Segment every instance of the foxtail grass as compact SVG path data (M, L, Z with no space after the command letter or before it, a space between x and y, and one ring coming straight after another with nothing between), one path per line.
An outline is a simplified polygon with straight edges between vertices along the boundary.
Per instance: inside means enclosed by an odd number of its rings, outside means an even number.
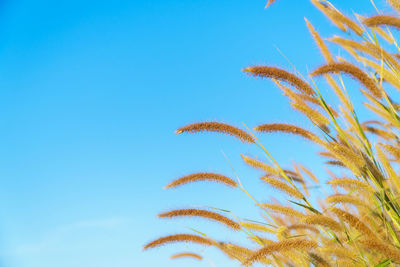
M210 181L223 184L230 187L237 187L237 183L235 181L228 177L220 174L208 172L202 172L200 173L196 173L185 176L184 176L173 181L164 187L165 189L169 188L173 188L177 187L190 183L204 181Z
M241 265L288 266L308 267L313 266L400 266L400 103L395 90L400 90L400 47L392 30L397 31L400 27L400 0L386 0L394 12L380 12L374 1L370 1L377 13L367 18L356 14L350 16L339 10L328 0L311 0L312 4L324 14L341 31L346 32L345 36L322 37L313 25L306 18L306 25L325 62L305 76L291 66L291 70L272 65L247 67L242 70L251 76L271 79L288 100L293 111L303 115L309 126L305 129L297 125L308 125L298 120L295 125L284 123L269 123L256 126L253 130L245 124L243 129L220 122L197 122L179 128L176 133L214 132L232 136L238 140L256 146L261 152L252 158L241 154L244 164L261 172L264 193L254 194L245 185L255 177L241 175L240 171L227 159L235 180L218 173L202 172L186 175L171 182L164 188L176 188L190 183L205 182L217 183L233 188L239 188L259 212L259 218L245 218L234 208L239 199L221 198L222 205L233 206L231 210L214 207L169 210L158 215L163 219L198 218L221 224L223 228L219 231L233 230L224 235L227 240L215 241L208 228L186 226L195 233L163 236L145 245L144 250L179 243L203 245L201 256L193 251L175 254L172 258L189 257L196 259L207 256L207 247L214 247L229 259ZM309 145L318 148L317 156L322 160L313 162L313 167L297 162L303 160L303 154L292 163L291 167L284 166L275 157L275 152L260 141L259 136L264 133L291 134L313 141ZM295 144L279 150L279 156L286 155L292 159L291 149L298 148ZM216 191L203 191L204 200L221 197ZM244 241L239 245L228 240L241 237ZM343 76L349 76L357 83L348 83ZM315 77L325 78L325 84ZM325 169L317 168L318 163ZM333 52L340 51L339 55Z
M144 250L146 250L157 247L165 245L171 243L181 242L188 243L194 243L208 246L212 245L212 241L208 239L201 236L189 234L177 234L175 235L170 235L163 237L161 237L155 240L150 242L144 246Z
M217 132L227 134L235 137L238 138L244 142L250 143L254 143L254 140L252 136L243 130L238 128L234 126L223 123L217 122L198 122L200 123L195 123L187 125L176 130L176 133L180 134L181 133L193 133L205 131L212 132Z
M198 209L177 209L179 210L174 210L166 212L161 213L157 216L160 218L165 218L186 217L201 217L210 219L221 223L230 228L234 230L239 230L240 228L240 224L218 213L206 210Z
M203 257L196 253L188 252L181 252L183 253L178 253L171 256L170 259L187 258L192 258L198 260L202 260L203 258Z

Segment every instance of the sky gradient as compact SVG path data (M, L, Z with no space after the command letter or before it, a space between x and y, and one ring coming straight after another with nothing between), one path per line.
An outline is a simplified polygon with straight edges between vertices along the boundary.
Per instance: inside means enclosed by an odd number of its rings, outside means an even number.
M199 220L162 221L155 214L172 208L210 206L233 210L239 217L260 218L251 200L238 190L230 190L215 184L195 184L169 191L161 188L172 180L195 171L214 171L230 176L234 174L224 155L229 159L246 187L262 201L267 201L274 193L260 183L257 172L245 167L240 158L240 153L262 157L258 149L239 142L231 137L211 134L197 135L175 135L173 130L188 123L206 120L216 120L244 127L243 122L250 127L263 123L283 121L310 127L301 116L293 113L280 91L270 82L246 76L240 69L253 64L271 64L290 69L290 65L277 48L303 73L324 63L305 26L304 16L326 37L340 33L307 1L278 0L268 9L264 10L265 0L248 1L230 0L177 1L173 0L122 1L5 1L0 1L0 151L0 266L11 267L200 266L236 266L215 250L193 246L195 252L204 252L208 259L200 263L184 260L169 261L168 257L173 253L192 248L180 244L142 253L142 246L153 239L170 233L191 232L186 227L192 227L219 237L223 240L240 239L217 225ZM321 162L313 154L318 149L295 137L270 135L260 137L263 143L283 166L289 166L294 159L320 173L323 169ZM348 15L353 10L365 15L375 14L369 0L355 1L335 0L334 4ZM388 8L382 1L375 1L384 10ZM333 93L323 89L328 96Z

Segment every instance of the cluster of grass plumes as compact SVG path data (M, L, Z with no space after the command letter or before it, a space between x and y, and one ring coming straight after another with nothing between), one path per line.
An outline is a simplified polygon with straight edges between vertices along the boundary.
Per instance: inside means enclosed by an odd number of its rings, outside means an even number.
M193 229L196 234L180 234L161 237L144 245L147 249L178 242L192 243L216 248L230 259L246 266L257 264L272 266L400 266L400 180L399 175L400 153L400 126L399 105L394 100L394 90L400 90L400 49L391 31L400 29L400 16L380 14L368 17L355 14L354 19L338 10L327 0L310 0L335 25L346 34L346 38L335 36L331 38L323 38L307 18L305 23L325 61L310 71L308 78L304 78L301 74L274 66L253 66L243 69L247 74L273 80L289 101L294 110L303 114L304 118L311 121L315 128L308 130L296 125L284 123L271 123L255 126L255 134L221 122L203 122L191 124L178 129L177 133L217 132L230 135L250 145L255 143L270 161L266 162L248 156L240 155L245 163L261 172L260 177L263 183L273 194L266 203L258 201L241 183L221 174L203 172L187 175L168 184L165 188L173 188L195 182L216 182L242 191L252 200L262 215L262 219L252 220L242 218L229 211L217 209L218 213L207 209L194 208L173 210L159 214L160 218L199 217L220 223L221 227L238 232L246 237L241 246L228 240L217 240L197 229ZM316 174L306 167L294 162L292 168L283 168L257 138L258 133L292 134L312 141L307 144L320 147L319 156L325 160L326 174ZM336 58L328 48L327 43L346 52ZM338 99L330 100L319 86L329 86L326 90L332 90ZM363 106L352 98L354 90L362 90ZM190 253L180 253L171 258L188 257L201 260L201 255ZM400 0L388 0L389 4L400 14ZM369 116L362 122L359 117L359 109ZM346 87L348 77L359 83L351 83L355 88ZM312 80L317 76L323 77L327 83L319 85L320 79ZM275 200L275 192L280 194L283 199Z

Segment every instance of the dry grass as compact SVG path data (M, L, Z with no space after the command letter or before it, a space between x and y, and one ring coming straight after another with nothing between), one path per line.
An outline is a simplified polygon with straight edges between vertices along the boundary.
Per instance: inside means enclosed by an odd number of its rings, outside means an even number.
M173 181L164 187L165 188L173 188L181 186L190 183L202 181L210 181L223 184L228 186L231 187L236 187L237 183L233 180L230 178L223 175L214 173L206 172L202 172L200 173L196 173L185 176L184 176Z
M162 213L157 216L160 218L165 218L186 217L201 217L210 219L221 223L234 230L239 230L241 225L228 218L220 214L206 210L196 209L180 209L178 210L174 210Z
M243 69L248 74L273 80L287 97L294 111L302 113L316 127L307 130L295 125L283 123L273 123L256 126L254 135L236 127L218 122L203 122L191 124L178 129L177 133L217 132L233 136L244 142L257 145L264 156L253 158L241 155L246 164L263 172L262 181L268 185L267 203L262 203L245 188L238 177L238 184L230 178L216 173L196 173L182 177L168 184L165 188L172 188L198 181L217 182L243 191L254 203L256 208L260 210L261 218L255 221L244 219L230 211L222 210L218 213L201 209L183 209L166 212L158 216L164 218L189 217L200 217L219 222L243 236L243 245L234 244L229 241L218 241L197 229L191 228L200 235L180 234L161 237L145 245L144 250L178 242L199 244L213 247L219 250L231 260L244 265L260 264L270 266L400 266L400 125L399 106L396 102L394 90L400 90L400 65L398 60L399 48L391 30L400 28L400 16L400 4L400 0L387 0L396 12L382 13L366 18L356 15L356 19L345 15L326 0L310 0L335 25L346 34L346 38L335 36L328 39L336 52L339 48L349 53L336 58L314 26L306 19L306 25L326 62L311 72L308 81L299 74L272 66L254 66ZM315 172L299 163L293 163L293 168L283 168L257 138L256 134L265 132L283 134L290 133L310 140L321 149L318 155L326 160L326 174ZM361 85L362 101L353 99L353 92L361 88L351 88L342 78L342 74L348 75ZM315 76L323 76L338 99L331 100L322 89L326 84L320 84L310 78ZM200 259L199 254L181 253L171 258L188 257ZM361 121L358 115L359 109L363 109L365 121ZM204 193L204 197L218 197ZM267 158L268 162L257 159Z
M205 131L212 132L217 132L227 134L235 137L238 138L244 142L250 143L254 143L254 141L253 137L243 130L238 128L234 126L223 123L217 122L202 122L198 123L195 123L187 125L176 130L178 134L187 132L188 133L193 133Z
M197 260L202 260L203 258L203 257L195 253L187 252L181 252L183 253L178 253L171 256L170 259L187 258L193 258Z

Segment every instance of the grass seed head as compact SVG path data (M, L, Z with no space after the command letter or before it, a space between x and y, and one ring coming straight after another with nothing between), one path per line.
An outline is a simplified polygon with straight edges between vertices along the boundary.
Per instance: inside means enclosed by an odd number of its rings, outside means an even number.
M328 63L334 62L334 60L331 54L326 45L319 34L314 28L310 22L305 18L306 23L309 30L313 38L321 52L323 56Z
M213 244L213 242L209 239L197 235L187 234L178 234L174 235L170 235L163 237L161 237L153 241L152 241L145 245L143 249L146 250L152 248L158 247L166 244L173 243L181 242L188 243L194 243L209 246Z
M342 72L348 74L352 77L357 80L361 83L378 99L382 98L382 93L378 86L372 78L358 67L348 62L339 62L335 63L330 63L322 66L314 70L310 75L315 76L332 73L338 73Z
M313 141L319 138L316 135L309 131L297 126L291 124L279 123L272 123L270 124L266 124L260 125L254 128L255 131L262 132L279 132L288 133L301 136L309 140Z
M242 70L251 75L279 80L284 81L290 84L295 87L300 91L308 95L313 95L314 92L311 86L300 78L293 74L285 70L276 67L268 66L251 66L253 67L248 67Z
M187 125L176 130L176 133L180 134L185 132L189 133L193 133L205 131L212 132L217 132L227 134L235 137L238 138L244 142L250 143L254 143L255 142L253 137L243 130L238 128L234 126L223 123L217 122L198 122L200 123L195 123Z
M246 264L244 265L250 265L261 260L261 259L265 258L271 254L277 252L277 253L287 251L294 250L305 251L313 249L319 246L318 245L317 243L313 241L305 239L297 239L293 238L295 239L290 239L278 242L275 242L271 244L269 244L255 252L248 258Z
M272 204L264 203L265 204L260 204L260 206L269 210L282 214L293 217L301 218L301 217L305 216L304 214L292 208L281 205L276 204Z
M164 187L165 188L173 188L184 185L189 183L203 181L210 181L214 182L221 183L230 187L237 187L237 183L233 180L230 178L223 175L209 172L202 172L200 173L196 173L185 176L177 179L173 181Z
M359 241L360 245L365 248L379 253L392 260L396 262L396 263L400 263L400 251L399 249L386 244L381 241L374 239L365 239L367 240L363 240Z
M240 224L239 224L228 218L218 213L206 210L198 209L180 209L178 210L174 210L162 213L157 216L160 218L165 218L186 217L201 217L210 219L221 223L230 228L234 230L240 230Z
M304 217L303 217L301 221L306 224L315 225L319 225L330 228L331 229L338 232L342 230L342 228L339 223L331 218L324 215L316 214L311 214L313 215L308 215Z
M369 27L384 26L390 26L400 29L400 18L394 16L382 15L377 15L375 16L369 17L363 20L363 24Z
M364 234L369 238L376 238L374 233L360 220L355 216L346 211L343 210L338 208L331 208L331 211L341 219L348 223L350 225L358 231L363 234Z
M295 198L299 199L303 199L304 197L302 193L298 190L290 186L285 183L278 180L274 178L269 177L265 177L264 176L263 181L267 183L273 187Z
M198 254L190 252L181 252L183 253L178 253L171 256L170 259L187 258L191 258L199 260L201 260L204 258Z

